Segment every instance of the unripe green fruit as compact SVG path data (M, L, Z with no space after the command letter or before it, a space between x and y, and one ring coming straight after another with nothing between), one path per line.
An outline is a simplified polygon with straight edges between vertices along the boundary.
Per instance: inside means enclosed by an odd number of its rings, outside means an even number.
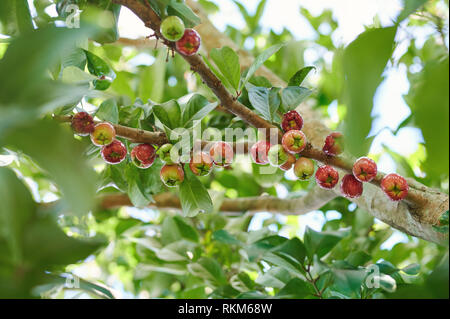
M171 158L171 151L173 147L173 145L171 144L164 144L158 149L157 154L161 160L163 162L169 165L174 164L174 163Z
M272 146L269 151L268 154L269 163L273 166L278 167L284 164L288 161L289 157L288 154L280 144L279 144Z
M300 157L296 162L294 166L294 174L301 180L308 180L314 173L314 163L311 159L303 157Z
M179 17L175 16L170 16L165 19L164 20L161 24L160 30L163 37L170 41L174 42L179 40L183 37L185 29L185 27L184 23Z

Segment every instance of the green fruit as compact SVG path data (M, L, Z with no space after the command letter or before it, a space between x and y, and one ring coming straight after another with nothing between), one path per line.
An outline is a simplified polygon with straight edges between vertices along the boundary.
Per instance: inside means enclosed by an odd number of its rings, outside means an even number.
M285 164L288 160L289 158L288 154L280 144L279 144L272 146L269 150L268 155L269 163L273 166L278 167Z
M185 29L185 27L184 23L179 17L175 16L170 16L165 19L164 20L161 24L160 30L163 37L170 41L174 42L179 40L183 37Z
M174 164L174 163L171 158L171 151L173 147L173 145L171 144L164 144L158 149L157 154L161 160L163 162L170 165L170 164Z

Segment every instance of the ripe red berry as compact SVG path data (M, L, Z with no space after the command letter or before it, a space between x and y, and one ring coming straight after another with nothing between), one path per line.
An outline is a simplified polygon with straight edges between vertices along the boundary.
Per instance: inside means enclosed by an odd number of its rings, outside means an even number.
M294 169L294 174L301 180L308 180L314 173L314 163L311 159L303 157L301 157L295 162Z
M197 53L199 49L201 42L201 38L199 34L193 29L185 29L184 34L182 38L176 42L176 47L177 51L186 56L191 56Z
M269 163L268 154L270 147L271 146L269 142L265 141L258 141L258 142L254 144L251 148L251 154L253 161L257 164L264 165Z
M343 177L340 187L341 191L341 192L345 197L350 198L356 198L361 196L363 191L363 186L362 182L358 181L352 174L348 174Z
M342 133L338 132L333 132L326 137L325 142L323 148L323 152L328 155L331 156L336 156L342 153L344 149L343 137Z
M213 164L213 160L210 155L204 152L200 152L195 154L194 154L191 159L189 166L191 170L195 175L200 176L206 176L211 172Z
M213 161L216 166L225 167L226 167L230 166L233 160L234 156L234 151L232 146L228 143L220 141L215 143L210 150L210 156L212 157Z
M170 41L177 41L181 39L184 34L185 28L184 22L179 17L175 16L169 16L163 20L160 27L160 31L164 38L165 38Z
M318 168L315 175L316 181L319 186L324 189L330 189L334 188L337 183L338 183L339 177L337 170L332 167L328 165L326 165Z
M151 167L154 162L156 156L156 152L154 147L152 145L148 144L139 144L132 149L131 154L131 158L133 163L138 167L144 169Z
M74 115L71 122L71 126L75 133L81 136L86 136L93 132L94 130L95 124L92 116L90 115L86 112L79 112Z
M273 145L269 150L268 156L269 162L272 166L279 167L283 165L287 162L289 158L289 154L285 151L282 145L278 144L277 145Z
M297 111L293 110L284 114L282 121L282 128L284 132L287 132L291 130L301 130L303 126L303 119L300 114Z
M161 168L160 175L161 180L166 186L171 187L176 187L176 186L181 184L184 180L184 173L183 169L181 165L173 164L175 165L168 165L166 164Z
M386 193L389 198L394 201L399 201L403 199L407 196L409 190L409 186L406 180L401 176L397 174L394 173L386 175L381 182L381 186L382 190Z
M356 179L361 182L369 182L373 180L376 176L377 174L377 166L375 162L371 159L367 157L361 157L354 163L352 171Z
M102 123L96 124L94 130L90 135L91 140L94 145L99 146L104 146L109 144L113 142L115 138L116 135L114 127L109 123L106 122Z
M102 147L101 152L102 157L105 161L106 162L110 164L117 164L123 161L125 158L127 154L127 150L125 146L122 142L118 140L114 140L113 142L107 145Z
M295 154L302 152L305 148L307 143L307 140L305 135L302 131L296 130L290 130L284 134L282 140L282 144L284 148L288 153Z
M295 164L297 159L296 159L295 155L291 154L288 153L288 160L284 164L279 167L281 170L286 171L290 170L294 164Z

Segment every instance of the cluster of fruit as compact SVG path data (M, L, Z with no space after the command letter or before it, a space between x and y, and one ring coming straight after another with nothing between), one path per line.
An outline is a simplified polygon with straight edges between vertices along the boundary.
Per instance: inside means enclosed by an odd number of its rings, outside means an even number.
M169 16L163 20L161 24L160 31L162 35L165 39L169 41L174 42L178 52L186 56L191 56L198 52L201 42L201 37L194 29L186 28L185 27L183 20L176 16Z
M309 158L303 157L299 155L305 148L307 144L307 139L305 135L301 130L303 126L303 120L301 116L297 111L293 110L285 114L282 121L282 128L284 132L281 145L279 144L271 146L269 142L263 141L257 142L251 149L252 157L255 163L263 165L270 163L271 165L276 166L283 170L288 170L294 165L294 174L301 180L308 180L314 173L314 162ZM377 176L377 166L375 162L369 158L365 157L361 157L354 164L352 170L352 174L348 174L343 177L340 186L342 195L348 198L356 198L362 195L364 182L370 182ZM407 196L409 188L408 184L404 178L397 174L389 174L382 179L380 185L382 189L392 201L397 201L402 200ZM337 170L329 165L323 165L318 168L315 174L315 178L318 185L324 189L333 189L337 184L339 180L339 174ZM334 132L326 137L322 150L326 155L331 157L339 155L343 152L343 135L338 132Z

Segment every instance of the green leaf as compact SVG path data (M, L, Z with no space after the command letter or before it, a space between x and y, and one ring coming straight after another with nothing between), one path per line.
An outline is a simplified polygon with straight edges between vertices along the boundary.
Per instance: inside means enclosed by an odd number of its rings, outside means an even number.
M217 102L211 103L204 97L198 94L194 94L183 108L182 111L182 125L186 128L193 127L196 121L200 121L216 108L218 103Z
M280 267L272 267L266 272L258 276L255 282L266 287L278 288L280 289L284 287L290 280L292 278L288 271Z
M283 106L286 112L287 111L288 111L296 109L305 99L311 95L312 91L309 89L302 87L290 86L282 90L281 95Z
M182 122L182 117L181 110L180 106L177 101L172 100L160 105L153 105L153 111L156 116L160 121L161 123L172 130L181 126Z
M186 222L182 217L178 216L173 217L167 216L164 220L162 227L162 241L164 245L181 240L182 239L186 239L195 242L199 242L199 236L195 228Z
M169 15L175 15L181 18L187 28L192 28L199 24L200 24L201 20L200 19L185 3L177 1L178 0L172 0L167 8L167 11Z
M126 168L126 175L128 186L127 192L129 197L131 201L134 206L139 208L143 208L149 205L152 200L152 196L146 192L141 179L141 170L134 165L130 163Z
M245 77L241 83L240 88L242 88L246 86L246 85L257 70L258 69L273 55L281 49L284 45L285 44L279 44L271 47L262 52L255 60L250 67Z
M240 245L242 244L237 238L232 235L227 231L223 229L216 231L213 234L213 239L222 243L230 245Z
M0 27L4 27L1 30L3 34L14 36L32 31L33 29L33 24L27 0L2 0L0 3Z
M329 231L317 232L308 227L307 227L305 231L304 239L304 243L308 252L308 257L313 257L313 255L317 255L320 258L330 252L332 248L336 246L339 241L340 241L349 234L349 230L339 231Z
M219 264L217 260L211 258L205 257L201 257L196 263L188 264L188 269L191 274L204 280L209 283L214 287L216 287L227 284L227 280L225 275L220 264Z
M95 76L100 77L94 81L94 85L95 89L100 90L106 90L110 86L114 79L115 79L116 75L112 68L102 59L98 56L84 49L87 59L87 64L89 72ZM105 77L104 79L101 79L100 78Z
M336 269L332 269L333 279L333 283L330 287L330 289L334 290L339 293L348 297L360 297L360 290L366 276L366 271L362 269L363 270L352 270Z
M115 99L111 98L101 103L95 115L97 117L101 120L104 121L110 122L116 124L118 124L119 119L118 108L117 104Z
M288 299L303 299L308 296L312 295L314 293L313 289L310 284L309 284L302 280L298 278L294 278L287 284L278 292L276 296L277 298Z
M349 254L345 260L347 263L354 267L362 266L371 260L371 256L366 253L362 251L357 251Z
M308 74L314 69L317 69L313 66L309 66L305 67L296 72L291 78L288 83L288 87L291 87L300 86Z
M62 82L70 84L88 84L92 81L93 81L97 79L96 77L81 70L78 67L74 66L67 66L69 67L64 68L62 72L62 76L61 78Z
M262 117L268 121L273 122L275 114L280 106L281 102L278 92L279 92L279 88L274 88L256 87L248 85L248 93L249 99L252 105L262 116Z
M63 195L64 201L68 204L71 211L76 214L87 214L94 206L94 199L96 191L96 175L91 167L87 163L83 155L83 148L79 142L73 138L73 133L64 129L53 120L41 120L13 130L6 136L0 136L0 144L3 142L7 145L13 146L28 155L45 170L56 183Z
M401 11L397 19L397 23L401 22L408 17L408 16L416 11L425 4L428 0L403 0L404 9Z
M367 137L371 129L372 121L371 115L373 106L373 99L377 88L383 79L382 74L393 51L396 27L388 27L386 28L370 29L359 35L358 38L348 45L344 53L343 62L345 77L345 99L347 107L344 130L346 138L347 149L353 156L361 156L367 154L370 146L370 141Z
M240 75L240 68L239 57L236 52L229 47L225 46L220 49L215 48L210 51L210 56L228 82L231 87L237 91L239 89Z
M185 178L184 182L180 185L179 189L179 193L183 215L189 217L193 217L201 213L205 213L207 214L213 212L213 205L210 197L207 190L197 177L189 169L185 169Z
M420 265L416 263L413 263L401 269L403 272L409 275L418 275L420 271Z

